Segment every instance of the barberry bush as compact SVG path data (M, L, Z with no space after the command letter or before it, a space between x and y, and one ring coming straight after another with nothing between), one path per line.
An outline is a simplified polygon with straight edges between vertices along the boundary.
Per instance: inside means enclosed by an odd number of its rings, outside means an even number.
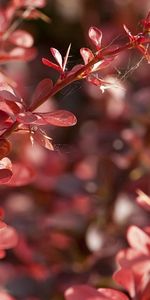
M149 146L150 128L149 115L150 49L150 16L148 0L141 3L114 1L106 7L104 1L73 1L17 0L0 2L0 187L1 202L0 215L0 300L45 300L49 299L84 300L150 300L150 237L149 216L150 206L149 175L150 171Z

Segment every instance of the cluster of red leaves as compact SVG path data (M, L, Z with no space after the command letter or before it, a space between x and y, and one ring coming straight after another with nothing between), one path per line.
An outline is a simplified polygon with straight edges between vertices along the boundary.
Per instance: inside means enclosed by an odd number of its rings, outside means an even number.
M134 226L130 226L127 232L127 239L129 244L129 248L124 249L118 252L116 259L119 269L114 273L113 278L117 284L118 284L127 291L131 299L146 300L150 300L150 280L149 276L150 272L150 226L143 229L133 225ZM124 293L113 289L107 288L101 288L97 290L87 285L79 285L77 286L73 286L66 290L65 295L65 300L111 300L115 299L120 300L130 300ZM137 202L146 209L150 210L150 198L146 194L139 190L139 195L137 198Z
M36 88L31 99L31 104L28 108L23 98L19 97L12 87L4 82L1 83L0 92L0 116L1 122L0 126L1 134L1 147L0 151L5 154L9 153L10 147L9 143L5 138L9 136L13 131L17 130L23 132L28 132L32 143L35 141L49 150L53 150L53 146L51 140L41 128L42 125L69 126L76 124L76 117L68 111L60 110L54 112L36 113L33 111L47 100L50 96L54 95L60 90L72 82L77 80L86 78L88 82L92 83L100 88L102 92L106 89L112 86L112 83L105 81L99 77L99 71L108 66L121 51L130 48L138 48L148 60L148 49L143 46L144 44L148 45L149 39L145 35L149 29L149 14L143 26L143 32L136 36L132 36L128 29L125 27L127 33L130 41L122 47L118 47L112 50L102 47L101 43L102 39L102 32L96 27L89 28L89 37L96 51L94 53L88 48L81 48L80 52L85 65L76 65L70 70L66 72L66 66L71 46L69 46L64 59L56 48L51 48L51 53L57 62L57 64L45 58L42 59L43 63L54 69L60 74L55 84L49 79L45 79L40 82ZM27 60L33 58L34 49L32 47L33 43L33 39L31 35L25 31L16 29L17 23L12 22L16 13L16 9L23 8L21 16L26 18L31 17L35 12L35 7L44 7L45 1L32 1L32 5L30 1L14 1L9 5L4 7L1 12L2 20L0 40L2 45L0 55L0 61L3 63L13 60ZM15 174L19 174L17 170L14 172L10 162L1 161L1 184L6 183L20 185L21 181ZM32 181L33 176L30 176L29 180L23 180L22 185ZM29 176L33 172L27 171ZM28 169L26 165L24 169Z
M76 65L70 71L66 70L67 61L69 56L70 45L64 58L56 48L51 48L51 53L57 62L56 63L44 58L42 60L44 64L52 68L60 74L55 84L53 84L52 80L47 78L41 81L37 86L31 98L31 103L28 107L26 103L9 84L7 80L0 83L0 185L17 186L24 185L30 183L35 177L35 170L30 166L21 162L12 163L7 157L11 150L11 144L8 138L13 132L27 133L32 143L36 142L48 150L54 150L53 145L50 137L48 137L42 126L50 125L57 126L72 126L76 124L76 117L70 112L64 110L60 110L45 112L35 112L35 109L45 102L49 97L54 95L63 88L72 82L84 78L89 82L99 87L102 92L113 84L102 79L100 74L101 70L109 65L122 50L126 50L132 48L137 48L149 62L148 44L149 45L149 20L150 14L142 23L142 32L134 36L130 32L125 25L124 28L129 38L129 42L122 46L113 49L108 47L102 47L102 32L96 27L89 28L89 37L95 50L94 52L88 48L81 48L80 52L85 65ZM130 247L119 252L117 256L117 261L119 265L119 269L114 276L115 281L124 288L132 299L147 300L150 292L149 277L150 268L149 264L150 234L150 227L142 229L132 225L128 230L127 235L128 242ZM13 22L17 15L26 19L30 18L45 17L36 9L45 6L45 1L39 0L32 1L28 0L13 0L9 6L4 6L0 13L2 22L0 36L0 42L2 46L0 52L0 60L3 65L12 60L29 60L34 57L35 53L32 36L24 30L19 30L15 28L17 24ZM125 294L114 289L102 288L96 290L88 286L76 286L68 289L65 294L66 300L111 300L115 299L122 300L127 300L128 298ZM5 250L15 246L17 242L17 235L14 229L2 222L0 224L0 258L4 257ZM143 206L149 208L149 197L141 193L137 201ZM61 238L65 246L69 244L69 240L65 239L63 235L55 235L51 237L57 244ZM41 275L40 267L37 272L36 266L32 265L30 269L37 277ZM14 300L8 295L2 291L0 295L1 299ZM29 255L28 249L22 244L22 249L26 249Z

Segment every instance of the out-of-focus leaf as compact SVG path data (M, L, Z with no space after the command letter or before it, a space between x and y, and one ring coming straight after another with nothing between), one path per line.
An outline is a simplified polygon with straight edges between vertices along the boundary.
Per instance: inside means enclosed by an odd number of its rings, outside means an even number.
M115 273L114 272L113 278L116 282L127 290L132 298L134 298L136 294L135 293L135 283L134 276L133 272L131 268L129 269L130 268L126 269L128 268L123 268L121 269Z
M43 7L46 5L46 1L44 0L31 0L33 1L29 0L14 0L13 2L16 6L20 7L24 6L22 7L28 6L26 7L30 6L42 8Z
M0 184L4 184L8 182L11 179L12 175L12 165L10 160L6 157L0 160Z
M7 185L10 186L21 186L29 184L34 181L35 177L35 170L30 166L23 164L25 163L19 162L14 162L12 166L12 172L13 174L10 181L9 181Z
M11 296L7 293L4 291L0 291L0 299L3 300L15 300L15 298Z
M127 296L124 294L116 290L112 289L101 288L98 290L95 289L87 285L78 285L76 286L70 287L65 293L65 299L68 300L117 300L129 300Z
M29 61L35 58L35 57L37 53L36 49L34 47L30 48L26 48L16 47L14 49L9 52L1 52L0 55L0 64L4 64L10 61Z
M149 254L150 252L150 236L147 234L141 229L136 226L130 226L127 233L127 238L130 245L133 249L135 249L144 254Z
M0 222L0 250L7 249L14 247L15 247L18 241L18 236L16 230L10 226L9 226L2 222Z
M142 191L140 190L138 190L137 193L138 193L138 197L136 199L137 203L144 208L149 211L150 211L150 197Z
M27 32L23 30L17 30L13 32L12 32L9 39L12 43L20 47L28 48L32 47L34 41L32 35L31 35Z

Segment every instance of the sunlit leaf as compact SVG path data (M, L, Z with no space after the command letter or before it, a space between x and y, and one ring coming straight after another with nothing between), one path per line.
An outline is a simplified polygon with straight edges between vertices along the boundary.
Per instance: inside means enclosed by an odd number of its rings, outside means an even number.
M57 110L57 111L45 113L39 113L39 114L47 123L48 124L56 126L61 126L63 127L72 126L76 124L77 120L73 113L69 112L70 111L61 110Z
M85 65L89 63L94 57L94 56L91 50L87 48L81 48L80 51L80 53L84 61Z
M90 27L89 32L89 36L93 44L96 46L97 50L100 50L101 48L102 32L96 27Z
M142 191L140 190L138 190L137 193L138 193L138 197L136 199L137 203L141 206L147 210L149 210L150 212L150 197Z
M53 48L50 48L50 50L55 59L58 63L61 68L62 68L62 57L60 53L57 49Z
M130 245L133 248L144 254L149 254L150 250L150 236L143 231L143 230L136 226L130 226L127 233L127 238Z

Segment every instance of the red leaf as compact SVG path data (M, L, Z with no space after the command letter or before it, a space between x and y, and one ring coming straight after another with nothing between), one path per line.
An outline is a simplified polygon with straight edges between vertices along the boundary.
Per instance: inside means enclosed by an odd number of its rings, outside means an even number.
M42 58L42 60L43 64L48 66L56 70L57 70L57 71L62 73L62 68L56 64L45 58Z
M10 101L17 102L21 104L22 104L22 99L20 99L15 95L7 90L1 90L0 93L0 100L3 101Z
M0 222L0 250L7 249L14 247L15 247L18 241L18 236L16 230L10 226L7 226L5 223L1 222ZM1 226L3 223L4 225L5 226Z
M48 124L56 126L61 126L63 127L72 126L76 124L77 120L73 113L69 112L70 111L61 110L57 110L57 111L45 113L38 113L47 123Z
M18 46L28 48L32 47L34 41L32 35L31 35L25 31L23 30L17 30L13 32L12 32L9 38L10 42Z
M14 114L19 113L22 108L22 103L21 99L20 99L13 94L8 91L3 91L5 90L1 91L0 92L0 102L1 100L0 106L1 110L6 110L6 114L8 111L8 115L9 114L13 112ZM7 106L6 105L5 107L5 102L6 104L7 105ZM7 107L8 105L8 109L7 108Z
M91 50L87 48L81 48L80 51L80 53L84 61L85 65L89 63L94 57L94 56Z
M31 49L25 48L17 47L15 48L9 52L6 52L0 53L0 64L2 64L12 61L29 61L35 58L36 54L37 54L37 52L35 48L29 48Z
M17 47L12 50L11 51L8 55L7 60L18 60L29 61L35 58L35 57L37 53L36 49L34 48L27 49L25 48Z
M47 78L44 79L38 83L38 84L33 94L31 101L32 101L32 105L36 104L37 105L45 100L48 99L50 93L53 86L52 80Z
M76 285L78 286L70 287L65 293L65 299L68 300L129 300L127 296L120 292L116 290L103 288L97 290L87 285Z
M0 160L0 184L4 184L8 182L11 179L12 175L12 165L10 160L6 157Z
M68 300L104 300L104 298L101 298L100 293L95 289L87 285L78 285L76 286L70 287L70 288L66 290L65 295L65 299Z
M138 193L138 197L136 199L137 203L144 208L149 211L150 211L150 197L142 191L140 190L138 190L137 193Z
M150 236L147 234L141 229L136 226L130 226L127 233L127 238L129 243L131 247L146 255L150 253Z
M34 181L35 177L35 170L30 166L24 164L20 162L15 162L17 163L13 163L12 168L13 176L12 174L11 180L6 184L9 186L20 186L29 184Z
M105 296L101 299L108 300L129 300L129 299L126 295L119 291L113 289L107 288L102 288L98 289L98 290L102 296Z
M96 47L97 50L100 50L101 48L102 32L96 27L90 27L89 32L89 36L91 40Z
M135 282L132 270L131 268L129 269L124 268L122 269L121 269L115 273L114 272L113 278L116 282L127 290L132 298L134 298L136 294L135 287Z
M51 138L48 137L45 132L41 130L38 127L37 130L33 132L31 136L33 140L34 140L40 145L45 148L49 150L54 150L53 146L51 142Z
M33 5L32 6L41 8L45 6L46 5L46 1L44 0L32 0L32 3L31 1L31 0L14 0L13 2L16 6L20 7L25 6L29 7L27 6L31 6L31 4Z
M63 63L61 54L60 53L57 49L53 48L50 48L50 50L52 54L58 63L61 68L62 68L62 63Z

